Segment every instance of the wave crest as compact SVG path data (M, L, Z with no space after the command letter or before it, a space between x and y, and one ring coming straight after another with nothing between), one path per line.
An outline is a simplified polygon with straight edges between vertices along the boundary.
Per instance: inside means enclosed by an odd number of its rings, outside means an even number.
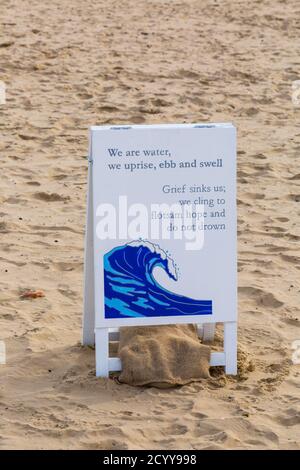
M191 315L203 315L212 314L212 300L197 300L174 293L166 289L157 282L153 275L154 267L161 267L172 280L178 281L178 270L172 258L158 245L146 240L138 240L116 247L104 255L104 279L105 301L105 318L144 317Z

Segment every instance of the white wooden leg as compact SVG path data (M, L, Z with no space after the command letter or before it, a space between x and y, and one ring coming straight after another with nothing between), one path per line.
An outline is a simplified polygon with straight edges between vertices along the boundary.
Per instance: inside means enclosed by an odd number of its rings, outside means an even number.
M215 323L208 323L203 325L203 335L202 339L205 343L205 341L211 342L214 340L215 330Z
M201 324L197 324L197 332L198 336L202 341L203 335L203 325Z
M110 328L109 331L109 341L119 341L119 328Z
M95 338L96 360L96 377L109 377L109 328L97 328L95 331Z
M86 232L85 237L85 249L84 272L84 309L83 314L82 337L82 345L94 345L95 343L94 331L95 323L95 305L94 298L95 300L94 283L94 260L93 227L93 200L92 177L92 166L89 162L88 179L87 210Z
M237 322L228 322L224 324L224 341L225 363L225 373L231 375L237 375Z

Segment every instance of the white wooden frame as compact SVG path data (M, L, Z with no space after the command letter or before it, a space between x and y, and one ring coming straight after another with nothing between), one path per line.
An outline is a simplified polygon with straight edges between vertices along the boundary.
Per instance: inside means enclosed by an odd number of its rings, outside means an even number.
M108 377L110 371L121 371L122 367L121 360L117 357L109 357L109 341L118 341L119 334L118 329L98 328L95 331L96 359L96 377ZM211 353L210 366L224 366L226 374L237 375L236 351L237 327L237 322L226 322L224 325L224 351ZM206 333L206 341L212 341L213 337L211 334L215 328L215 324L203 324L203 338Z
M88 177L87 206L87 215L85 241L84 280L84 302L83 321L82 344L85 345L95 346L96 366L96 377L108 377L110 371L119 371L123 368L120 359L115 357L109 357L109 341L117 341L119 333L118 328L112 327L96 327L95 294L94 248L94 218L93 195L93 172L92 149L91 150L92 141L90 140ZM224 366L226 374L237 375L237 321L224 322L224 350L220 352L213 352L211 355L210 366ZM203 341L213 341L215 330L215 322L206 322L203 324L198 325L198 332ZM166 318L166 324L170 323Z
M85 242L84 283L84 301L83 324L82 344L85 345L95 346L96 354L96 377L108 377L110 371L120 371L122 367L120 359L109 357L109 341L116 341L118 338L118 328L95 328L95 295L93 237L93 194L92 171L92 160L89 158L88 184L87 207L87 218ZM226 374L237 375L237 322L224 322L224 351L211 353L210 366L224 366ZM206 323L202 325L198 325L198 332L203 341L213 341L215 330L215 323Z

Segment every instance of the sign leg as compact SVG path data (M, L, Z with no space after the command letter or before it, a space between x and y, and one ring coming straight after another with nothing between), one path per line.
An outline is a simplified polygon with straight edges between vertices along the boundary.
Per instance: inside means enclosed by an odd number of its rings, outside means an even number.
M237 375L237 322L224 322L224 341L225 363L225 373L231 375Z
M88 183L87 206L87 219L86 223L85 246L84 279L84 303L82 341L82 345L94 345L95 343L94 331L95 323L95 295L94 288L95 290L94 273L94 255L93 232L93 199L92 176L92 164L89 162L88 175Z
M96 360L96 377L109 377L109 328L97 328L95 331L95 338Z
M204 342L209 341L207 342L211 342L214 340L215 330L215 323L208 323L203 325L203 334L202 339Z

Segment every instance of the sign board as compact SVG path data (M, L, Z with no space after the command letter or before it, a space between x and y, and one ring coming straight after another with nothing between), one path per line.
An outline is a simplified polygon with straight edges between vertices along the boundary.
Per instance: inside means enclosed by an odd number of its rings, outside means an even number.
M222 362L230 373L236 373L236 323L237 319L236 252L236 132L233 124L185 124L180 125L155 125L111 126L91 127L90 135L88 202L85 266L85 298L83 340L84 344L94 343L94 333L101 343L98 359L101 364L97 368L97 375L107 375L109 370L121 365L109 358L106 364L103 356L108 357L108 330L124 326L181 323L214 324L222 321L225 325L225 346L231 348L226 360L226 350L212 362Z

